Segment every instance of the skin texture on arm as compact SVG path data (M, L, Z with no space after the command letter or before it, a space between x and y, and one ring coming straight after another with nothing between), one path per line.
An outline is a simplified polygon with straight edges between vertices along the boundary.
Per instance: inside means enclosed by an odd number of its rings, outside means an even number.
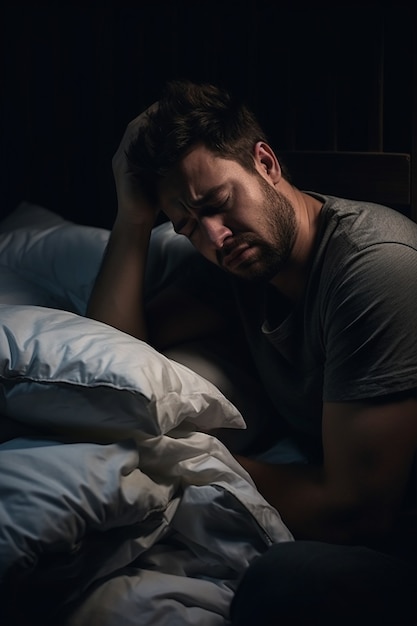
M127 149L140 127L147 123L147 110L129 123L112 161L113 173L116 187L118 206L117 215L99 273L92 291L87 309L87 316L104 322L143 340L147 340L147 332L143 301L145 270L150 236L158 211L145 192L144 186L140 184L139 177L132 172L126 156Z
M146 341L148 337L143 301L144 282L147 252L148 248L151 228L151 223L147 226L134 223L120 219L115 222L103 260L102 264L90 297L87 310L87 316L99 320L127 333Z
M117 217L113 228L100 271L98 275L89 302L86 315L104 322L151 344L159 350L163 350L176 344L225 331L232 323L214 305L210 307L190 293L173 285L168 285L145 304L144 295L145 273L149 243L153 222L143 224Z
M237 458L252 477L259 490L270 503L277 508L283 519L297 538L329 541L337 543L362 543L373 545L387 537L399 520L413 462L417 448L417 401L413 398L383 403L365 403L325 404L323 412L323 434L324 460L322 468L308 465L272 465L241 457Z

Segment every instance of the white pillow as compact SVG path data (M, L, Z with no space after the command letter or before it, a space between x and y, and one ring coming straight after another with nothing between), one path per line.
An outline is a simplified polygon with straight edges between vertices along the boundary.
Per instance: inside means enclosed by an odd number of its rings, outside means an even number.
M84 315L93 284L100 266L109 235L109 231L101 228L77 224L64 219L52 211L31 203L23 202L6 218L0 222L0 265L8 268L32 285L31 294L36 286L42 294L47 294L53 299L55 307ZM169 221L156 227L152 232L148 256L146 280L146 297L150 298L162 288L191 256L196 256L197 252L187 239L175 233ZM0 300L6 303L8 294L0 283ZM35 299L31 304L39 304Z
M54 306L83 314L108 240L109 232L104 229L74 224L39 206L23 202L0 226L0 265L10 269L43 293L47 293L56 302Z
M19 304L45 306L55 308L58 304L55 298L49 293L25 279L17 273L7 267L0 266L0 304Z
M57 213L36 204L25 201L22 201L12 212L0 221L0 233L12 231L22 227L39 227L48 228L52 226L59 225L66 221L65 219Z
M165 357L147 344L105 324L70 312L35 306L15 305L0 305L0 413L24 423L43 427L92 429L96 431L136 431L151 436L167 433L185 421L197 429L208 430L221 427L234 428L246 428L239 410L211 383L188 368Z

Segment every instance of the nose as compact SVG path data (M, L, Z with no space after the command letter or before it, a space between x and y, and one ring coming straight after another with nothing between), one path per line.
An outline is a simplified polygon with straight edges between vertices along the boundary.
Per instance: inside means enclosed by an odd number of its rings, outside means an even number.
M203 230L210 245L216 249L221 249L223 246L225 240L232 235L232 231L223 223L221 216L205 216L201 218L201 223Z

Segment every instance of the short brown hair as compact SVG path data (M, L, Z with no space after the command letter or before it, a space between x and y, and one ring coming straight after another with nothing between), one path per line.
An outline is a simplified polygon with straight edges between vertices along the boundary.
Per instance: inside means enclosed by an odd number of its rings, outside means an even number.
M160 176L177 163L196 145L203 145L215 154L236 161L249 170L254 168L253 147L259 141L267 141L266 136L254 115L247 106L237 100L225 90L213 85L203 83L199 84L185 80L168 82L158 104L149 112L147 124L141 127L127 151L127 155L132 166L154 175Z

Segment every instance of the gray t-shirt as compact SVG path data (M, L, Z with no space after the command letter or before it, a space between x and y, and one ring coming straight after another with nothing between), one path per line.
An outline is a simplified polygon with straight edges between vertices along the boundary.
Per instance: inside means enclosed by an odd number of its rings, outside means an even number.
M324 203L308 281L301 301L291 310L276 290L269 286L234 280L236 295L250 346L263 383L279 415L317 449L321 449L321 419L323 402L345 402L375 398L406 391L414 392L417 387L417 224L393 209L373 204L357 202L310 193Z

